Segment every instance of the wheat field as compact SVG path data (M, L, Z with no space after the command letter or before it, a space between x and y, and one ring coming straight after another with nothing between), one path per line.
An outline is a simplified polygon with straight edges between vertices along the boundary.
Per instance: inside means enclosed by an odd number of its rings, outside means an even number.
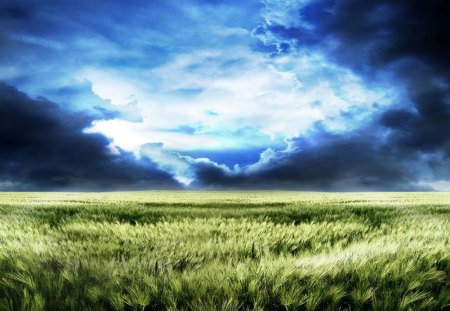
M450 193L327 193L272 191L199 192L167 191L82 193L0 193L0 310L450 310Z

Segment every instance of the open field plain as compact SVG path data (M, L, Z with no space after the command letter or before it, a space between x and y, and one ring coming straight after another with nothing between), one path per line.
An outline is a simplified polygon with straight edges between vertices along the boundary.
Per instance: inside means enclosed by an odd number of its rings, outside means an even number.
M450 310L450 193L343 193L261 192L194 192L152 191L113 193L0 193L0 310L400 310Z

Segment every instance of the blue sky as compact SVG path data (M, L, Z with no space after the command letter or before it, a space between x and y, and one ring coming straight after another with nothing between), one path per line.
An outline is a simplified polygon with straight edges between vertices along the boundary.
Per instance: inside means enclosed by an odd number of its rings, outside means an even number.
M355 0L173 1L82 1L0 1L0 82L4 82L2 108L10 114L1 145L0 189L121 189L174 187L189 188L277 188L314 190L449 190L450 103L448 57L449 42L445 14L450 8L444 1L375 1L363 4ZM40 124L56 118L57 132L72 134L58 137L41 132L45 147L14 144L9 142L28 128L22 122L35 122L39 116ZM79 144L92 149L75 160L64 157L65 146ZM93 177L89 170L96 170L88 155L97 153L105 175ZM23 155L24 151L40 153L50 163L46 167ZM58 112L50 116L42 115L40 105L50 105ZM130 165L148 172L152 177L146 177L126 170ZM76 127L68 129L66 124L72 117L80 120ZM25 105L14 112L7 106L17 101ZM106 182L111 174L119 175L115 182ZM30 144L34 133L24 133L31 137L23 142ZM41 131L38 126L27 131Z

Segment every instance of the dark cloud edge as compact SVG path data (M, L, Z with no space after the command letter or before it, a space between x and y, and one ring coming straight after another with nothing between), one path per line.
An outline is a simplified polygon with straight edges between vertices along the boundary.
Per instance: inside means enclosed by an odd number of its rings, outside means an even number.
M0 83L0 191L54 191L58 190L85 191L137 190L148 189L181 189L180 184L169 174L157 168L153 162L146 158L138 159L132 154L119 149L111 150L110 145L111 141L103 135L83 132L96 117L87 113L70 111L43 98L32 99L12 86Z

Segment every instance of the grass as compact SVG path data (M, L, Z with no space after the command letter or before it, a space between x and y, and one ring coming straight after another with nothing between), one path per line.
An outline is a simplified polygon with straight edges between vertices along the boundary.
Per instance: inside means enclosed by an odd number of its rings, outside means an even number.
M0 193L0 310L450 310L450 193L339 193L257 192L184 192L158 191L153 192L95 193Z

